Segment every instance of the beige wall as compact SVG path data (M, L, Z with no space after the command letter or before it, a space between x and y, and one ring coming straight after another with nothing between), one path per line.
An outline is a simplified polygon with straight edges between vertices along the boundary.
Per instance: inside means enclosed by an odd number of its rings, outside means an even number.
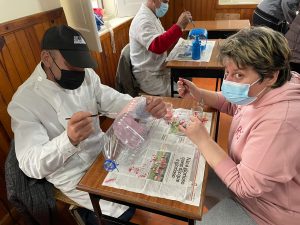
M60 2L60 0L0 0L0 23L6 22L26 16L45 11L61 7Z

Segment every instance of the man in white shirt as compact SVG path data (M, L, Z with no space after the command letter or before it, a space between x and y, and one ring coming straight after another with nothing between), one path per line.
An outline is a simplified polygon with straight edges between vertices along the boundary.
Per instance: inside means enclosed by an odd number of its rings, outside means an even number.
M185 11L180 16L176 24L166 31L164 29L159 19L161 17L165 15L168 9L168 4L169 0L145 0L132 22L129 30L130 44L130 57L133 68L133 73L139 85L141 90L149 94L153 95L170 96L171 92L170 83L170 71L165 66L165 61L167 57L167 51L175 44L182 35L182 31L192 19L190 12Z
M87 209L93 210L88 194L76 189L76 185L95 159L101 152L101 138L103 134L99 125L99 118L90 116L102 112L120 112L132 98L128 95L124 95L101 83L99 76L91 69L97 65L91 56L87 44L79 32L65 25L61 25L47 30L42 41L41 61L30 76L18 89L8 107L8 111L12 119L12 128L14 132L16 156L19 162L19 166L27 176L38 179L45 178L70 198ZM122 216L128 207L110 202L100 200L102 214L118 217ZM147 105L145 110L149 112L154 116L159 118L165 116L166 108L162 100L154 97L151 102Z

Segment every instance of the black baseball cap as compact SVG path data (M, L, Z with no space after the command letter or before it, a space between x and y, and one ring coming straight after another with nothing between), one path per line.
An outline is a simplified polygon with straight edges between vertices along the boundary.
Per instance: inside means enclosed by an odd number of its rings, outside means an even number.
M41 46L42 50L59 50L62 55L67 62L71 65L76 67L85 68L96 68L97 64L91 56L90 51L81 33L74 29L66 25L58 25L60 26L55 26L48 29L45 33L42 40Z

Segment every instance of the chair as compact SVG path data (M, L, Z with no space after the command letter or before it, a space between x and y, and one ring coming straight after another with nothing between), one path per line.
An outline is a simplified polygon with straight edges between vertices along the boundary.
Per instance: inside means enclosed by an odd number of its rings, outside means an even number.
M19 164L16 156L15 149L14 140L12 140L10 146L9 152L5 162L5 178L7 193L7 197L10 202L21 214L25 220L26 224L35 225L49 225L58 224L57 217L56 200L58 200L68 204L72 206L80 207L79 205L70 199L61 192L59 190L55 189L53 185L45 179L37 179L31 178L25 175L23 171L19 168ZM75 221L79 224L77 220Z
M122 93L132 95L130 96L135 97L139 95L139 86L132 72L132 67L130 57L130 45L128 44L122 49L118 64L116 75L116 83L115 85L117 90Z
M44 179L39 180L28 177L23 172L19 167L18 161L16 157L14 141L11 141L10 149L5 163L5 178L7 190L7 198L12 204L23 216L27 224L37 225L40 224L50 225L51 224L55 224L56 214L56 204L53 193L53 185Z

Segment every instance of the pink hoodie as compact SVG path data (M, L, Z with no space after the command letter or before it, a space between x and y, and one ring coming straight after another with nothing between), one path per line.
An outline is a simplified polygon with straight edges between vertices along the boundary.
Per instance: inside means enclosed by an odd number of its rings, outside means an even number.
M215 171L231 191L235 193L237 199L248 211L258 224L284 224L293 225L300 224L300 78L299 74L294 74L292 81L279 88L274 89L265 94L262 98L252 104L245 106L239 106L228 103L220 92L218 93L219 99L219 111L233 115L233 118L229 134L229 144L228 148L230 157L222 161L216 166Z

